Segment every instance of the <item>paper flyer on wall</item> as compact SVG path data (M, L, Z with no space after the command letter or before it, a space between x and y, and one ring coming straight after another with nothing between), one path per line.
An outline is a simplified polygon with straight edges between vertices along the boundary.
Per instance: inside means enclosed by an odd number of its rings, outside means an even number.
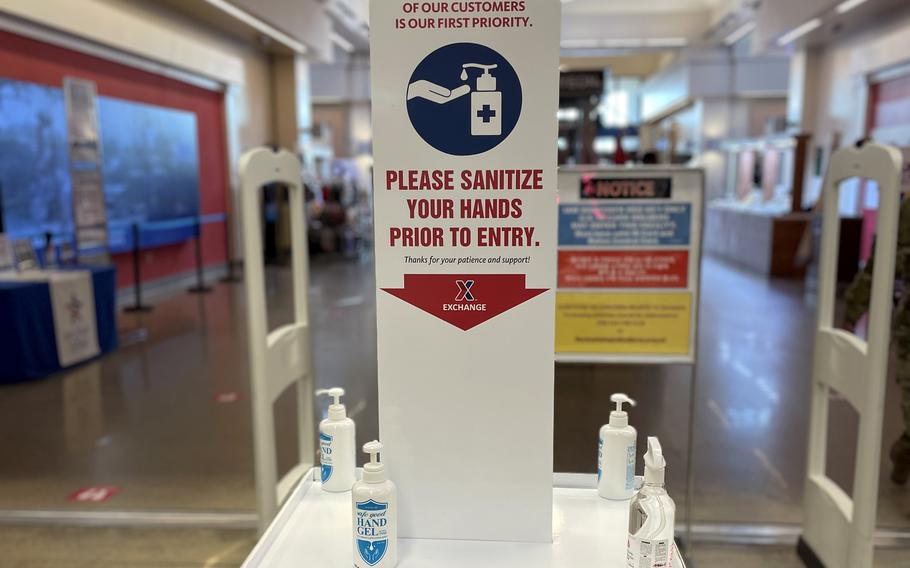
M0 232L0 271L13 269L15 266L15 257L12 244L8 237L4 234Z
M58 357L61 366L66 367L87 360L100 354L98 338L92 274L88 271L68 271L52 273L49 277L49 284L54 323Z

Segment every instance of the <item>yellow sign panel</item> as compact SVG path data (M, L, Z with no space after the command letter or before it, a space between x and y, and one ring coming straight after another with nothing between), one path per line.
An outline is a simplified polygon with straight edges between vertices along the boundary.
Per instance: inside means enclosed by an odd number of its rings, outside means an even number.
M691 307L692 293L572 293L558 292L556 303L556 353L567 353L688 355L690 351Z

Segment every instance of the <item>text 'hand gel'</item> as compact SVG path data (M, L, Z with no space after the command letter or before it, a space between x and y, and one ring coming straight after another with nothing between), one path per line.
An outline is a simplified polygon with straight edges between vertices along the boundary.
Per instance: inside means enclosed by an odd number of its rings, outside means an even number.
M355 426L354 421L347 417L345 407L340 400L345 393L344 389L336 388L315 391L317 396L328 395L334 399L328 410L328 417L320 422L319 428L321 475L322 489L331 492L343 492L351 490L355 480L356 458Z
M648 450L645 456L645 474L643 487L632 499L630 505L629 531L627 555L627 568L674 568L674 556L675 504L664 488L666 463L659 440L655 437L648 437Z
M616 409L611 412L609 423L600 429L598 447L598 493L600 497L612 500L628 500L634 492L637 445L637 433L634 427L629 425L628 414L623 409L623 403L635 406L636 402L624 394L618 393L611 396L611 401L616 404Z
M393 482L387 479L385 467L378 458L383 446L379 441L373 441L363 445L363 451L370 454L370 462L363 466L363 479L355 483L352 489L354 568L394 568L397 564L397 489Z

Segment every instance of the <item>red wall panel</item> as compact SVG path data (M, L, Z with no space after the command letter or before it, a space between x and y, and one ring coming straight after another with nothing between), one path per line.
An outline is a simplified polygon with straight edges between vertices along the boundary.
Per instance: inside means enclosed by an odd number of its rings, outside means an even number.
M226 157L226 143L222 94L103 59L0 31L0 76L17 80L62 87L64 76L74 76L94 81L101 95L193 112L197 117L200 202L202 214L225 213L229 184ZM192 270L195 265L193 242L188 242L143 252L142 281L157 279ZM222 263L226 260L226 231L223 223L213 223L203 226L203 257L206 265ZM114 262L118 269L118 285L124 286L133 284L131 255L114 255Z
M910 124L910 75L906 75L872 85L870 95L867 132L871 133L877 128L885 126L896 126ZM866 261L871 257L877 223L877 209L868 209L864 207L862 213L864 219L860 255L861 260ZM889 143L889 140L879 140L879 142Z

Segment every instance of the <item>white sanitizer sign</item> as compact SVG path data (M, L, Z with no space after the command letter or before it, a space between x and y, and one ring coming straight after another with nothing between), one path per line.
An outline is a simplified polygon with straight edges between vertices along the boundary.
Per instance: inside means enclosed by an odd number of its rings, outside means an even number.
M399 523L402 537L529 541L551 540L554 306L556 254L556 156L560 5L556 0L407 2L380 0L370 2L380 424L389 476L400 488Z

